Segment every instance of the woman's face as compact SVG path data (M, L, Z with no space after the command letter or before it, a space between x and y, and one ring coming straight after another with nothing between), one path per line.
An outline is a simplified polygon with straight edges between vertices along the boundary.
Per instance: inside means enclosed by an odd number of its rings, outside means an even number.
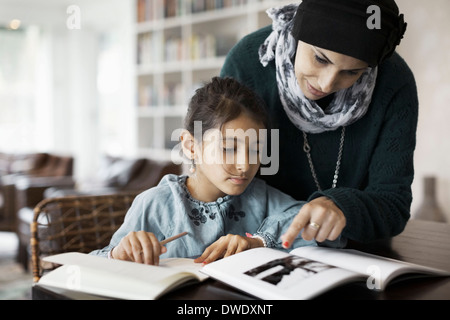
M318 100L336 92L351 87L362 75L368 69L368 64L355 58L313 46L299 40L297 51L295 66L295 71L298 83L304 95L311 100Z

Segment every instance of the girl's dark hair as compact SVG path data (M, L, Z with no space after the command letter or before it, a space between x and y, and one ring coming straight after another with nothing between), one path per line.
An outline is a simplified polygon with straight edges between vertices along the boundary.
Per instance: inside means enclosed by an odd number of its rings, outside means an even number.
M226 78L214 77L211 81L202 87L197 89L189 104L188 110L184 124L185 128L194 136L194 121L202 121L202 135L208 130L219 127L220 128L227 122L235 119L240 116L242 112L248 113L252 119L263 124L265 128L269 128L268 117L265 108L265 102L253 91L232 78Z

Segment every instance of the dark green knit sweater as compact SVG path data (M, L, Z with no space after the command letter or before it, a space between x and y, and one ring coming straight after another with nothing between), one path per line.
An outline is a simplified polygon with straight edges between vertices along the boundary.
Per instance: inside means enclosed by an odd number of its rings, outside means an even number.
M415 147L418 112L418 104L417 91L413 74L402 58L396 53L379 67L377 83L368 113L360 120L347 128L338 185L336 189L331 189L338 153L341 130L308 136L314 165L323 191L317 191L306 156L303 150L303 135L289 120L282 106L278 93L274 60L265 69L259 61L258 50L271 31L270 25L245 37L230 51L220 76L231 76L255 90L266 102L272 123L272 129L279 129L280 139L280 170L275 176L262 176L268 183L300 200L311 200L321 196L326 196L332 199L345 215L348 222L342 234L349 239L360 242L366 242L399 234L404 228L409 218L412 199L411 185L414 177L413 156Z

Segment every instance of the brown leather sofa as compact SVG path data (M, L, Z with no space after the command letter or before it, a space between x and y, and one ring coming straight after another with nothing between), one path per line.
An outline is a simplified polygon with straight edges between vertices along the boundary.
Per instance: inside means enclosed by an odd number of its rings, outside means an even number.
M163 177L168 174L176 174L178 175L182 173L182 166L175 164L171 161L157 160L149 158L136 158L138 159L107 156L104 156L101 160L97 174L92 178L85 181L77 181L76 188L67 188L55 187L47 189L44 194L44 198L50 198L77 195L99 195L114 194L124 192L136 191L141 192L157 185Z
M73 171L73 158L69 156L64 156L46 153L28 153L20 154L0 153L0 231L4 231L15 232L17 228L17 212L19 208L18 203L16 186L19 180L26 179L31 179L45 180L49 182L46 186L62 186L74 185L73 181L71 178ZM42 194L41 197L33 199L34 201L28 205L36 205L42 198ZM65 183L60 184L61 180Z

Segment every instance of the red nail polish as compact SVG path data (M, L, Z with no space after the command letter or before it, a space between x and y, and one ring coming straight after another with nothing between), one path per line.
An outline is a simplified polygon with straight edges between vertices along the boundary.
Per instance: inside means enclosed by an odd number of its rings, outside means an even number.
M288 241L284 241L286 242L283 242L283 247L287 249L287 247L288 249L290 245Z

